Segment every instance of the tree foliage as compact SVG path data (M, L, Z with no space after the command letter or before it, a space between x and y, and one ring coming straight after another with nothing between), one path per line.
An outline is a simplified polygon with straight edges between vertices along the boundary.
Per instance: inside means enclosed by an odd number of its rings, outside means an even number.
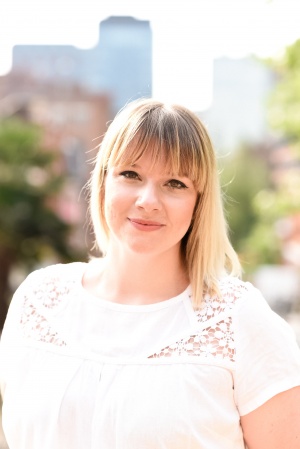
M275 193L271 186L267 164L258 148L244 146L234 152L232 156L223 162L222 173L222 182L225 195L225 208L230 230L231 240L240 257L245 272L251 273L260 264L278 263L280 256L280 240L273 225L277 212L274 197Z
M288 166L284 180L276 189L276 200L274 203L274 208L279 217L300 215L300 173L299 169L300 157L300 38L291 45L287 47L282 57L277 59L269 60L268 63L277 74L278 81L271 95L268 109L270 125L277 129L288 142L289 157Z
M236 152L225 168L225 186L232 178L227 187L227 195L234 200L228 202L227 207L229 224L233 231L232 239L239 254L246 270L250 272L261 264L273 264L282 263L283 237L283 227L288 223L290 218L300 213L300 185L299 168L300 144L300 39L292 45L288 47L281 58L266 61L276 74L277 82L271 94L267 112L271 127L278 132L284 152L276 163L281 176L275 182L272 178L272 173L274 166L272 159L278 149L275 145L264 152L263 158L259 157L259 149L245 149Z
M273 128L278 130L284 135L296 140L300 141L300 128L299 124L300 120L300 39L293 44L287 47L282 58L269 60L267 62L272 68L277 75L277 82L270 99L268 110L268 115L270 124Z
M257 153L253 148L244 146L234 152L232 156L224 159L221 169L221 174L225 203L226 214L230 225L231 235L231 239L235 247L240 250L244 239L248 236L257 220L257 216L253 204L253 200L259 191L268 185L268 180L266 167Z
M15 119L11 119L0 122L0 273L0 304L2 308L0 314L0 326L2 325L6 311L5 308L11 293L9 287L9 275L13 266L22 263L30 270L38 261L42 261L46 257L56 256L61 260L72 260L73 255L68 243L70 227L56 214L53 200L62 187L64 180L58 169L57 158L57 153L41 148L41 131L36 127Z

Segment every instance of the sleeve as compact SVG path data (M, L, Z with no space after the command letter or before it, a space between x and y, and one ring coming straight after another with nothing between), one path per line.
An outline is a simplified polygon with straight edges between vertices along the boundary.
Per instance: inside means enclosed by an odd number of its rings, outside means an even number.
M236 344L236 367L234 373L234 391L235 399L240 415L248 414L279 393L300 385L300 350L294 333L290 326L279 316L273 312L259 291L250 285L248 293L237 302L233 318L233 326Z

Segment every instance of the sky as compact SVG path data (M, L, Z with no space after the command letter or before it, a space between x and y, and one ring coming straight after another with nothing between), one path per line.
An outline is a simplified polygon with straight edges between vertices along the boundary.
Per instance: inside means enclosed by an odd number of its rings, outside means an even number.
M222 56L238 58L253 54L263 57L280 55L285 47L300 37L299 17L300 13L300 0L71 0L0 0L0 75L7 73L11 67L13 46L17 44L69 44L82 48L90 48L98 42L100 21L112 15L129 15L139 19L150 20L153 33L153 95L167 101L175 100L195 110L205 109L211 101L212 87L213 59ZM202 87L202 94L195 99L195 86L199 92L199 82Z

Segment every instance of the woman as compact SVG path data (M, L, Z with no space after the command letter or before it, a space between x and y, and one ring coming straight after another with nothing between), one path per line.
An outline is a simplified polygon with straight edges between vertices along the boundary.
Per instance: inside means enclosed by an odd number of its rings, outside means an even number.
M253 286L238 279L239 263L227 237L213 149L205 128L194 114L181 106L169 106L153 100L140 100L127 106L110 125L99 151L91 182L90 210L97 243L105 257L85 263L51 266L32 273L18 289L11 304L2 338L1 369L1 388L4 401L3 424L10 449L80 449L84 448L123 449L243 449L300 449L300 353L291 330L285 322L272 312L260 294Z

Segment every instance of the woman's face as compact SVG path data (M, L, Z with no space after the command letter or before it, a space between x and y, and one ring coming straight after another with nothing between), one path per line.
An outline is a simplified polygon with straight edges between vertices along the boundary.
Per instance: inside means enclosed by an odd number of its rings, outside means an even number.
M197 197L197 193L192 180L187 176L178 176L169 172L165 163L159 162L153 165L149 155L145 154L133 165L112 167L107 174L105 184L105 215L110 234L109 244L122 250L143 254L161 254L169 252L179 258L181 240L190 226Z

